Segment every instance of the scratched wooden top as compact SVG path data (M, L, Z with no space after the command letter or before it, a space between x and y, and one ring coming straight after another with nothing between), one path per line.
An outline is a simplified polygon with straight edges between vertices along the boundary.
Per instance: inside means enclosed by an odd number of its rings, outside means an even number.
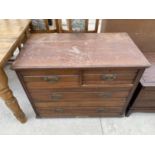
M3 66L10 57L12 52L15 52L13 51L15 47L15 46L19 46L17 44L21 36L24 32L25 30L28 26L30 22L30 20L0 20L0 66Z
M70 34L33 34L27 42L24 47L19 56L13 65L13 69L42 68L86 68L107 67L148 67L150 64L141 52L136 46L126 33L102 33L98 34L84 33Z
M151 67L147 68L144 73L141 79L141 83L142 85L148 87L146 86L150 87L154 87L155 85L155 52L146 52L145 54L151 64Z

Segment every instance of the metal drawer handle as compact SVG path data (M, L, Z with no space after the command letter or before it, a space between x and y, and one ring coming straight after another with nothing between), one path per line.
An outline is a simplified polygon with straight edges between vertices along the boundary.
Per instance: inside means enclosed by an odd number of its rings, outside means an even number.
M101 75L101 80L110 81L115 80L117 76L116 74L104 74L106 75Z
M43 77L44 81L51 83L54 83L59 81L59 77L57 76L52 76L48 77L44 77L44 79Z
M103 92L105 93L101 93L97 96L104 98L108 98L112 97L112 93L108 92Z
M64 109L62 108L59 108L55 109L55 112L58 112L63 113L64 111Z
M53 93L51 96L51 100L54 101L58 101L62 99L64 97L62 95L57 93Z
M103 112L105 112L105 109L103 108L99 109L97 109L97 111L98 113Z

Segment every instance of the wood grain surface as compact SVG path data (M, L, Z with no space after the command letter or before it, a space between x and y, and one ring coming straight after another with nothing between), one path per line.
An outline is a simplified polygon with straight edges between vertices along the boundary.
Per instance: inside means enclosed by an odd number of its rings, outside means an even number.
M32 35L25 45L16 61L14 62L13 67L16 71L27 94L36 113L37 117L78 117L89 116L93 117L98 116L123 116L126 108L141 77L143 70L150 65L147 60L126 33L122 33L88 34L83 33L79 34L36 34Z
M146 52L144 53L146 57L149 61L151 63L151 67L147 68L144 73L141 79L141 82L142 86L147 87L155 87L155 52Z
M108 33L96 34L92 33L92 34L81 33L79 34L33 34L25 45L16 61L13 65L14 70L15 69L38 68L80 68L113 67L146 67L150 66L150 64L133 42L127 34L128 33Z
M84 108L78 107L71 107L65 108L67 107L55 108L51 108L47 107L49 108L37 108L37 110L39 113L39 117L107 117L105 116L110 117L118 117L122 115L122 112L120 107L103 107L105 108L99 107L82 107Z
M126 114L128 115L133 112L155 112L155 62L155 45L154 47L155 39L155 20L151 19L145 19L137 20L131 19L127 20L121 19L119 20L112 19L108 20L103 20L102 25L102 32L127 32L146 57L149 61L151 63L151 67L147 68L144 72L141 79L139 84L135 92L127 109L127 113Z
M0 66L4 65L10 57L14 51L18 46L18 45L21 40L20 40L28 27L30 23L30 20L14 20L7 19L3 20L0 20Z
M120 32L127 32L129 35L140 49L143 52L155 52L155 45L154 47L155 39L155 20L153 19L107 19L102 21L102 25L101 32L109 32L113 33Z
M14 115L21 123L25 123L27 119L26 118L25 114L22 111L19 105L17 100L14 96L8 85L8 78L3 68L3 67L10 58L12 57L13 53L17 47L20 47L21 43L23 43L27 37L27 31L29 28L30 20L0 20L0 97L4 100L7 107L11 110Z

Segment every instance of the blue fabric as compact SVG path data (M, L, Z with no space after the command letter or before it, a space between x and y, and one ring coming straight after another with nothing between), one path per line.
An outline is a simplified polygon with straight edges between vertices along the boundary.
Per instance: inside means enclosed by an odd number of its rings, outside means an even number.
M32 24L33 30L46 30L46 27L43 19L32 19Z

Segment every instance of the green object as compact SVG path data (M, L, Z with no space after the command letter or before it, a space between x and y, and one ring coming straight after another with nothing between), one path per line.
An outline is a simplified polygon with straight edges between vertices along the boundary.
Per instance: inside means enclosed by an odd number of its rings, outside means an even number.
M43 19L32 19L32 24L33 30L46 30L46 27Z
M72 19L72 30L74 31L81 32L79 31L84 31L85 29L85 20L83 19Z

